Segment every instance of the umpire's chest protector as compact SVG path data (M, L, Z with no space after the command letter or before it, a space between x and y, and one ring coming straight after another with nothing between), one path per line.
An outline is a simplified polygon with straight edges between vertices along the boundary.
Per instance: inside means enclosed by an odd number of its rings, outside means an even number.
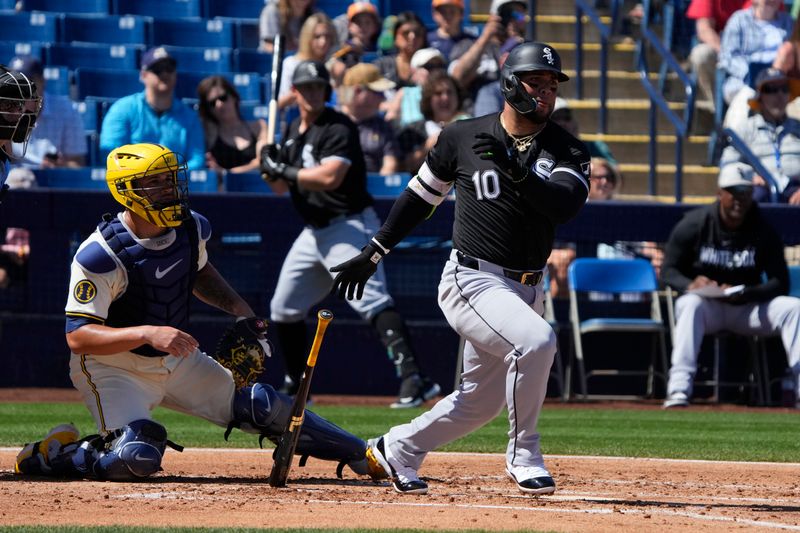
M125 293L111 304L106 325L112 327L126 327L144 325L161 325L184 329L189 320L189 305L197 269L198 244L197 225L191 216L183 225L175 229L175 239L167 246L155 249L146 247L137 242L117 218L102 222L98 227L109 246L127 271L128 283ZM131 351L144 356L166 356L148 344Z

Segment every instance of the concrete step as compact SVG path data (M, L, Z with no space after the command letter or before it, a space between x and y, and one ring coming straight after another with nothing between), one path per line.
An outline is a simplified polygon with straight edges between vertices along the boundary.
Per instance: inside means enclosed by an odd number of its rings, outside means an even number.
M607 134L645 134L649 133L648 116L650 105L650 101L646 99L608 99L607 104ZM572 109L583 133L600 133L599 122L599 100L595 98L580 100L569 100L569 105ZM657 114L657 134L674 134L676 130L660 110ZM672 111L682 117L685 104L680 102L672 102L668 104Z
M718 167L710 167L692 164L683 164L683 194L697 196L711 196L715 195L717 188L716 184L719 171ZM645 195L648 193L649 165L633 163L621 163L620 168L623 175L623 184L622 193L629 194ZM669 196L674 198L675 182L675 164L670 164L657 164L656 194Z
M649 135L644 134L638 135L631 134L625 135L586 134L580 132L581 139L588 141L603 141L608 145L618 162L645 164L649 162ZM683 157L685 162L691 164L702 164L706 159L709 136L691 136L683 143ZM675 149L676 137L672 135L658 135L656 149L658 163L675 163Z
M607 94L616 99L647 99L647 94L642 83L638 72L619 70L608 70L607 75ZM600 71L584 69L583 74L583 96L598 97L600 92ZM564 73L571 77L570 81L559 85L559 96L566 98L577 98L577 71L573 68L565 68ZM653 84L658 84L658 73L650 73L648 77ZM668 75L668 79L676 78L674 75Z

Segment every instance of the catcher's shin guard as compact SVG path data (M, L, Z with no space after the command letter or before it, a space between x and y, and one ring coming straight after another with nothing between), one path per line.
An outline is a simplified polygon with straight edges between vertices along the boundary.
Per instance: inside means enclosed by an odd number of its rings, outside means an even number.
M233 411L235 420L232 424L247 432L258 433L277 444L287 424L291 412L292 398L274 390L270 385L257 383L250 387L246 387L235 394ZM296 450L297 454L325 460L339 461L350 465L357 473L361 473L360 462L365 459L366 443L362 440L307 409Z
M377 314L373 319L373 325L377 331L389 357L395 365L398 377L404 379L411 375L420 373L420 369L410 344L410 335L404 321L398 312L392 308L388 308Z

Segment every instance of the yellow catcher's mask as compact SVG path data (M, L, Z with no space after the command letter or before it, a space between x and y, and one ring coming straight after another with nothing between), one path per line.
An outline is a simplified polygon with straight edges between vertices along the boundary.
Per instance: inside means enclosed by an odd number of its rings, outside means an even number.
M179 226L189 215L186 163L182 156L158 144L140 143L121 146L111 151L108 156L106 178L107 184L115 200L144 219L160 227L166 228Z

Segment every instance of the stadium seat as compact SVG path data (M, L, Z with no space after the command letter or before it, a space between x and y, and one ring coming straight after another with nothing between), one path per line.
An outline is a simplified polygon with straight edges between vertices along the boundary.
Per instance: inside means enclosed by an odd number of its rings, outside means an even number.
M112 13L122 15L126 14L150 16L154 18L162 18L169 19L193 17L201 17L200 0L111 0L112 4Z
M41 168L33 170L36 176L38 184L43 187L70 189L73 190L108 190L105 179L105 175L106 171L104 167L91 168L93 167L73 168L60 167L45 169Z
M367 178L367 188L369 193L374 196L381 197L397 197L406 187L411 177L410 173L405 172L384 176L377 173L368 173Z
M16 12L16 6L17 0L0 0L0 13L5 12L13 13Z
M117 71L102 69L90 69L78 68L74 74L76 89L76 97L78 101L91 97L110 99L118 98L142 91L143 87L139 79L139 71L135 70Z
M247 121L250 121L258 119L268 120L269 109L267 105L257 104L250 102L242 102L240 105L240 112L243 119Z
M109 0L82 0L77 2L74 0L24 0L24 9L27 11L40 11L70 13L82 13L105 14L109 14Z
M3 29L3 39L16 42L56 42L60 40L59 27L64 14L59 14L36 12L22 12L14 14L0 12L0 25Z
M268 194L272 194L271 189L263 180L258 172L248 172L246 173L227 173L225 176L225 190L229 192L242 192Z
M573 333L574 347L582 396L587 399L588 378L594 376L618 376L641 375L647 376L646 396L652 397L654 390L654 378L657 376L666 381L665 374L667 367L666 340L667 326L662 318L655 272L650 262L644 259L601 259L584 257L575 259L568 268L568 276L570 300L570 321ZM584 336L605 332L645 333L653 335L652 355L648 359L634 358L629 345L619 352L617 360L607 363L619 365L612 369L593 369L587 373L585 366ZM636 362L647 363L646 370L630 369ZM656 370L659 352L661 371ZM565 382L568 391L571 384Z
M219 73L230 72L232 68L231 60L232 52L231 48L205 48L170 46L164 46L169 54L176 59L179 77L186 72L202 72Z
M77 102L73 102L73 107L80 115L83 120L83 128L85 132L99 131L99 126L98 101L90 99L89 100Z
M72 69L84 68L101 69L112 69L119 72L130 71L138 71L139 56L145 47L141 45L130 45L116 44L112 45L99 43L77 43L73 44L55 43L47 47L45 53L47 65L64 65Z
M255 103L261 103L261 96L260 77L254 73L233 73L227 72L223 73L205 72L181 72L178 77L175 91L177 96L182 99L191 99L195 101L198 99L197 91L197 87L200 82L208 76L217 75L221 75L231 81L238 92L242 102Z
M19 55L30 55L43 60L43 56L42 54L43 48L42 43L36 42L26 42L0 41L0 58L2 58L2 63L5 64L13 57Z
M49 66L43 68L43 78L45 79L47 92L51 94L65 95L70 96L71 89L69 71L68 67L62 66Z
M234 69L239 72L254 72L263 75L267 75L271 72L273 56L267 53L248 49L238 49L234 51Z
M788 266L790 279L790 283L789 296L800 297L800 265Z
M241 19L236 20L235 35L236 48L243 49L256 49L260 46L259 24L257 19L251 20L246 20Z
M316 0L315 7L326 14L332 19L346 12L347 4L342 2L339 0ZM428 2L428 11L430 11L430 2ZM378 8L379 13L383 12Z
M235 46L234 35L234 24L229 21L218 19L211 20L203 19L155 19L152 26L152 42L161 45L184 46L204 48L231 48Z
M219 17L223 17L251 19L257 19L266 2L258 0L205 0L205 16L208 18Z
M188 186L189 194L198 193L215 193L219 191L217 173L213 171L203 169L201 170L192 170L188 171L189 184Z
M148 41L148 27L152 22L152 18L129 15L121 16L115 15L93 16L66 14L63 23L63 42L82 42L116 44L138 44L145 45Z

